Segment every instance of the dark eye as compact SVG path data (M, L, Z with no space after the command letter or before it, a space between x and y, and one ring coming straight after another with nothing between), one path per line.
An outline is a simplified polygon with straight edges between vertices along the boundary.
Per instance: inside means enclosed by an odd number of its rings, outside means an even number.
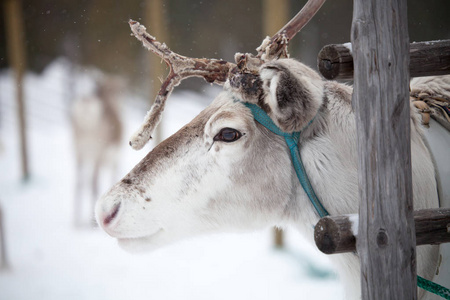
M213 140L216 141L221 141L229 143L229 142L233 142L239 139L242 135L240 132L234 129L230 128L222 128L219 133L215 136Z

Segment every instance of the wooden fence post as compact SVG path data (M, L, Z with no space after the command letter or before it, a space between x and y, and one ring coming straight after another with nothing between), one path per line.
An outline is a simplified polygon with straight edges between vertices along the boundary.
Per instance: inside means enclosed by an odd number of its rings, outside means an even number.
M361 277L362 299L384 300L391 299L417 299L415 247L415 236L413 214L411 170L409 84L408 66L409 62L407 18L406 0L379 1L375 0L354 0L354 8L351 38L352 39L355 75L353 98L357 129L360 207L360 218L357 245L361 263Z

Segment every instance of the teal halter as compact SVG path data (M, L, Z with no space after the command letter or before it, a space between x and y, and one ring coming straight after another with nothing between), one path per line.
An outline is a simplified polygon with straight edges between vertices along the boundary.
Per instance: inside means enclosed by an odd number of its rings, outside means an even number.
M308 196L309 199L312 204L321 218L330 214L327 211L323 206L317 197L305 171L301 158L298 145L301 132L302 131L290 133L283 132L259 106L245 102L241 102L252 111L253 116L256 121L274 133L285 138L286 143L290 150L292 160L294 168L301 185Z
M308 196L309 199L312 204L321 218L330 215L323 206L317 197L308 178L302 162L298 146L298 144L301 132L286 133L281 130L264 111L257 105L245 102L241 102L252 111L253 116L256 121L274 133L284 137L287 145L289 147L294 168L301 185ZM446 299L450 299L450 290L444 287L426 279L420 276L417 276L418 284L419 287L442 297ZM310 125L311 121L305 128Z

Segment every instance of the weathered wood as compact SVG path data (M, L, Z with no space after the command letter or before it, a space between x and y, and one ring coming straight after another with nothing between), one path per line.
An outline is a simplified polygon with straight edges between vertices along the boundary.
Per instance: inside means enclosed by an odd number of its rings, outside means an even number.
M353 215L335 216L328 216L320 219L315 227L314 236L316 245L323 253L330 254L335 254L339 253L352 252L356 251L356 241L358 222L358 214ZM437 244L446 243L450 243L450 208L442 208L440 209L429 209L419 210L414 212L414 217L416 236L416 245Z
M437 244L446 243L450 242L450 208L442 208L440 209L430 209L420 210L414 213L415 226L416 234L416 245Z
M14 70L16 86L17 111L19 123L19 131L21 155L22 176L25 181L29 176L29 169L27 149L26 126L25 111L24 94L23 79L26 66L26 61L24 35L24 30L21 4L21 0L6 0L4 3L4 9L7 40L7 44L8 62L11 68Z
M318 55L318 60L317 62L320 73L327 79L332 80L334 79L349 80L353 79L353 72L354 68L353 63L353 57L351 53L351 49L344 44L330 44L332 45L327 45L322 48Z
M329 216L321 218L314 228L314 237L316 245L320 251L326 254L335 254L356 251L356 243L355 232L357 232L357 228L351 226L358 226L352 221L358 219L358 215L345 215L343 216Z
M443 75L450 74L450 40L443 40L439 41L434 41L411 43L409 51L410 55L410 60L409 69L411 77L432 76ZM318 68L320 72L326 79L333 80L349 80L353 79L354 66L353 65L353 58L350 44L331 44L323 47L318 55Z
M413 214L410 133L410 112L408 91L409 41L407 25L407 10L406 0L379 1L375 0L354 0L354 8L351 39L353 51L355 75L353 102L356 120L358 152L358 171L360 204L357 249L361 264L361 281L362 299L382 300L386 299L411 300L417 299L415 236Z
M450 40L444 40L440 41L431 41L414 43L410 44L410 64L409 68L411 77L415 77L439 75L443 75L450 74Z

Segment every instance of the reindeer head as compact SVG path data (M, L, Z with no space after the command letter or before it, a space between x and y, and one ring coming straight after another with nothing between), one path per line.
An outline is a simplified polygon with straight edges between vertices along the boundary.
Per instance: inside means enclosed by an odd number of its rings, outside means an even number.
M136 250L156 247L184 237L212 231L249 229L278 224L283 220L289 219L291 214L298 214L292 203L298 201L294 196L299 184L290 160L289 151L283 139L277 136L255 121L251 112L240 100L249 97L226 84L224 91L202 112L192 121L152 150L137 166L98 201L96 210L98 222L107 233L117 238L123 247ZM303 64L290 59L285 59L263 65L260 72L263 90L257 101L285 131L295 131L301 129L317 115L322 103L323 83L319 76Z
M141 148L151 135L151 131L159 120L165 99L180 79L179 74L183 72L205 77L210 81L221 80L224 67L227 80L223 91L210 105L188 124L156 147L128 174L98 201L96 208L97 221L106 232L119 240L121 246L131 251L149 250L188 236L209 232L258 228L276 224L282 225L281 220L296 218L305 211L299 209L296 194L299 184L289 156L289 150L281 137L275 135L255 121L250 110L244 105L243 101L256 103L267 112L275 123L286 132L299 131L317 117L323 99L323 83L320 77L308 67L294 60L282 59L265 62L258 58L260 63L250 65L241 61L255 60L247 54L237 61L237 66L216 60L214 75L204 71L210 68L204 60L194 60L185 65L190 66L177 73L177 67L172 62L180 57L170 54L161 55L171 60L171 71L158 96L156 104L146 117L145 123L129 143L136 148ZM142 40L155 42L153 37L144 35L140 28ZM314 122L307 130L313 132ZM200 69L188 69L200 65Z

